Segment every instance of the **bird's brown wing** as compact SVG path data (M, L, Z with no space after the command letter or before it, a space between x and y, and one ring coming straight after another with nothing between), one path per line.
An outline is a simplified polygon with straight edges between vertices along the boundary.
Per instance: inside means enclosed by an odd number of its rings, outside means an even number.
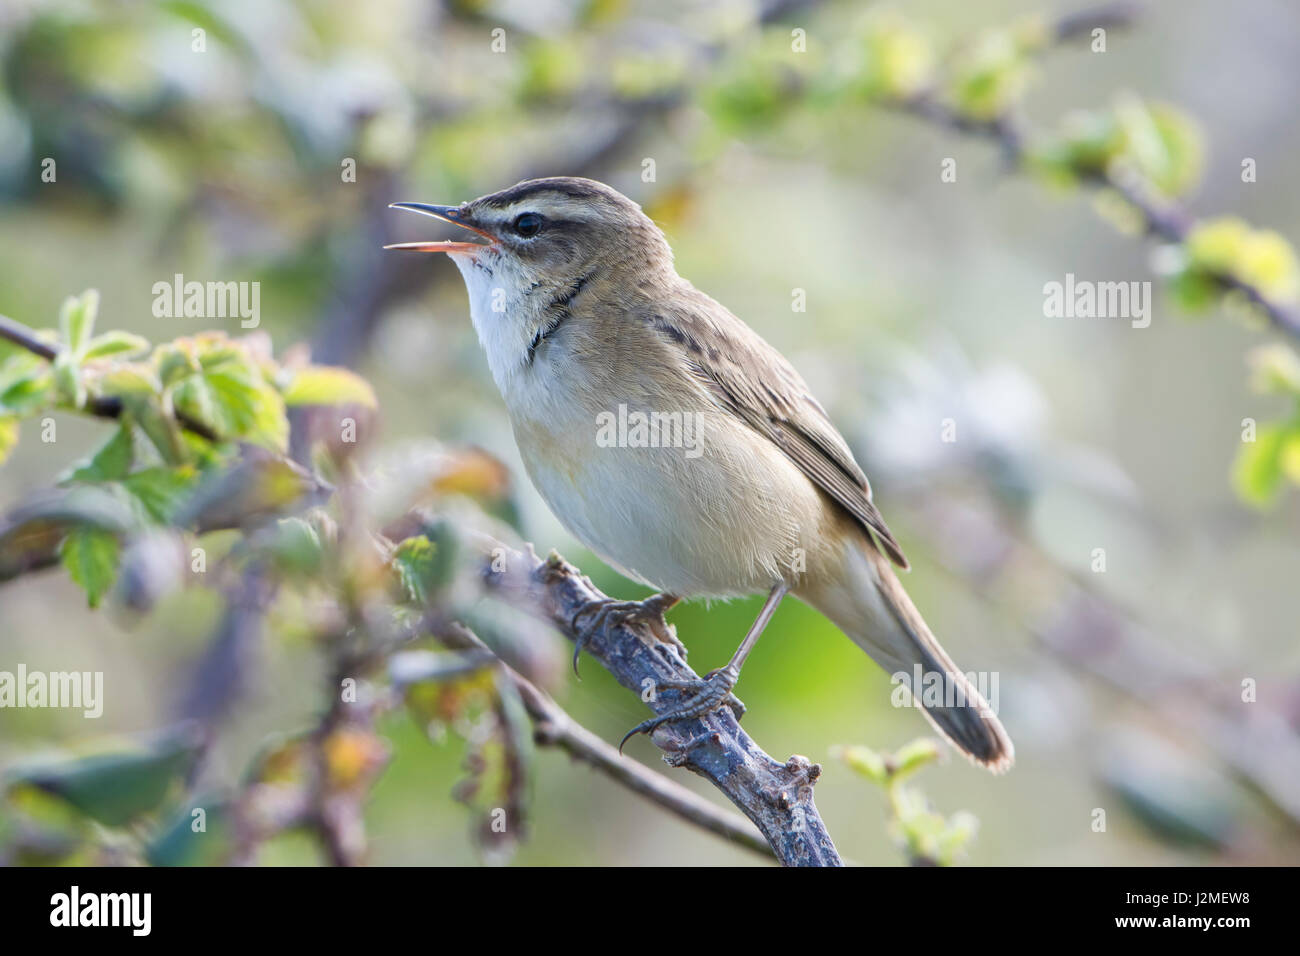
M784 357L744 323L708 297L692 288L690 294L678 300L678 307L645 317L671 345L681 349L688 367L708 388L717 401L775 444L812 481L859 522L871 540L904 570L910 565L873 502L869 482L846 443L797 371Z

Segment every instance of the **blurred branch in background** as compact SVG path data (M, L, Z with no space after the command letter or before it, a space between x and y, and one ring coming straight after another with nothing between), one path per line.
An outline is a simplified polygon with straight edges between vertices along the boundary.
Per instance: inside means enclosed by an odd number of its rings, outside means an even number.
M349 263L313 336L313 352L324 363L353 365L362 357L376 328L395 303L423 291L435 283L455 278L449 271L430 269L426 261L383 253L382 245L389 240L390 202L412 198L402 192L409 188L410 177L388 171L367 179L364 222L355 233ZM565 144L563 153L528 157L506 178L512 182L548 175L561 175L600 178L647 132L653 122L689 102L690 82L631 98L610 90L599 103L582 102L581 109L606 121L593 135L575 137ZM817 6L821 0L763 0L755 23L760 26L780 20L793 13ZM723 43L691 51L699 61L690 73L701 76L727 49ZM470 196L451 196L424 200L452 203L474 198Z
M433 628L447 646L482 652L470 660L474 667L496 665L513 682L534 725L534 738L538 745L562 749L576 760L590 765L603 774L691 823L771 859L772 848L755 828L663 776L620 754L616 748L576 722L543 691L500 660L476 635L462 625L453 622ZM413 652L390 659L390 672L396 686L438 678L441 663L435 655Z
M505 485L500 465L481 454L419 456L402 467L363 478L348 445L314 448L338 485L279 455L291 444L281 420L293 404L347 413L348 398L373 400L359 379L338 369L299 366L288 375L251 341L212 336L158 346L132 340L111 359L93 351L94 296L66 305L59 347L13 323L14 339L27 350L16 358L29 414L54 401L95 416L96 402L112 401L121 420L111 438L89 462L69 474L58 508L18 509L7 521L4 556L12 577L62 561L94 604L113 588L124 606L147 612L172 589L206 579L224 592L225 609L182 693L167 739L184 742L111 758L18 772L10 777L10 793L48 794L113 827L136 823L147 816L176 817L174 825L157 824L140 846L112 843L113 861L217 859L249 863L266 839L302 827L316 834L330 863L355 866L367 858L363 805L388 760L389 749L376 730L376 718L403 699L416 711L430 682L446 689L466 680L477 687L486 709L480 730L467 730L469 776L456 790L472 806L483 790L494 759L502 782L479 834L486 848L505 853L525 833L529 768L524 720L532 720L536 742L561 748L695 826L792 864L839 864L810 796L819 768L798 757L779 765L756 748L730 715L665 727L659 735L675 766L687 766L710 779L757 823L771 846L745 823L621 755L577 723L497 652L530 647L537 637L522 629L496 651L460 621L475 619L481 581L456 594L458 531L441 515L407 510L378 536L369 521L395 500L442 483L499 498ZM273 746L257 760L237 794L204 800L207 759L226 720L243 700L277 601L288 592L322 588L333 600L319 601L306 626L326 660L328 703L314 728ZM543 563L493 541L493 568L502 558L523 576L488 574L491 592L510 593L577 639L576 618L609 601L559 559ZM580 632L586 646L635 691L652 677L695 677L676 654L650 655L647 631L614 625ZM175 444L181 408L197 389L205 395L195 444ZM185 812L212 814L227 826L224 838L186 840ZM237 543L209 567L204 535L215 529L238 529ZM8 849L19 856L75 844L37 831ZM449 667L434 655L402 649L430 636L463 655ZM123 806L94 791L103 773L140 798ZM231 448L216 435L268 443L272 448ZM392 690L377 693L370 683L386 666ZM146 437L161 463L140 468ZM154 428L144 429L139 412L158 409ZM172 482L166 503L155 498L162 479ZM279 412L246 401L254 392ZM526 668L531 653L506 655ZM442 718L465 713L464 699ZM56 384L50 369L68 369ZM232 390L231 364L241 371ZM324 509L337 504L338 522Z
M924 38L908 26L886 20L871 37L883 67L865 92L871 99L960 133L989 137L1000 147L1008 168L1028 172L1058 183L1079 182L1115 193L1129 210L1111 208L1110 219L1126 230L1141 231L1174 245L1167 259L1174 293L1188 308L1204 307L1217 289L1238 292L1281 331L1300 339L1300 313L1295 306L1300 270L1287 243L1274 233L1254 234L1231 219L1199 223L1172 198L1194 185L1201 162L1200 134L1190 119L1168 106L1144 103L1132 96L1122 98L1113 110L1071 115L1058 135L1035 138L1020 113L1028 59L1057 45L1100 30L1103 51L1105 28L1133 26L1143 8L1139 3L1111 3L1046 22L1032 19L1001 34L987 34L957 48L941 70L932 67Z
M1057 186L1094 186L1097 209L1113 224L1157 238L1171 296L1190 309L1243 303L1294 335L1300 269L1286 240L1231 218L1200 223L1185 208L1204 156L1198 126L1175 108L1134 97L1065 117L1055 133L1030 129L1022 106L1037 60L1062 44L1096 42L1095 30L1130 26L1140 5L1119 2L990 29L944 50L905 19L873 9L855 25L853 3L764 2L748 13L663 23L598 4L558 3L545 23L516 8L434 2L381 11L382 24L295 2L234 5L200 2L157 6L112 5L59 14L5 9L0 127L12 149L0 158L0 189L23 245L35 210L58 244L86 231L109 252L136 237L140 289L173 266L261 277L279 336L312 339L318 361L357 365L394 308L455 274L382 251L392 199L455 201L530 175L561 173L636 182L642 144L659 143L660 175L636 187L646 204L673 198L731 142L759 148L816 113L834 130L860 123L862 104L902 111L942 128L990 140L1012 168ZM267 337L196 336L151 348L126 332L93 337L88 298L68 304L56 334L0 321L0 459L14 449L21 421L54 410L114 419L112 436L50 488L9 509L0 527L0 582L62 562L93 605L103 598L142 613L180 589L209 587L222 607L184 681L169 731L114 752L12 771L7 788L18 822L0 834L6 860L137 862L254 861L274 835L301 829L338 865L369 858L361 814L392 754L381 723L401 707L433 742L449 733L467 749L457 795L471 810L479 850L501 860L527 832L531 746L558 747L700 828L766 854L750 824L629 759L572 720L551 699L562 667L548 631L499 599L511 590L540 599L544 617L571 639L583 636L570 613L602 597L568 566L511 550L512 587L489 575L464 527L513 541L519 518L501 463L470 449L388 457L338 437L349 420L364 441L376 431L373 392L345 371L308 365L302 348L272 359ZM944 383L968 383L939 366L911 397L927 411L899 426L890 398L908 386L890 379L862 433L875 480L966 588L1032 640L1028 664L1045 684L1060 670L1092 675L1126 741L1155 726L1130 753L1099 747L1091 771L1155 831L1173 821L1218 851L1266 861L1295 848L1300 784L1295 683L1244 707L1236 662L1210 660L1211 638L1196 625L1173 628L1155 603L1130 607L1052 548L1029 514L1054 489L1081 489L1158 553L1187 543L1142 521L1062 447L1049 445L1009 409L972 390L960 403L996 425L985 436L963 431L962 459L898 460L929 448ZM665 729L670 756L711 779L770 833L812 819L814 830L776 840L783 860L837 859L811 800L812 764L773 762L724 713L713 739ZM305 730L271 739L232 787L213 750L246 704L271 639L301 642L322 673L307 680L320 709ZM1291 418L1260 426L1258 442L1243 443L1235 475L1242 500L1266 505L1300 475L1300 360L1281 342L1251 356L1255 384L1293 401ZM591 646L626 685L690 669L633 628L593 634ZM918 800L892 801L891 810L921 826L906 839L916 860L939 861L917 841L935 822ZM486 38L501 14L511 55L493 59ZM42 301L50 283L12 282L6 294ZM371 533L413 513L420 519L395 540ZM810 57L793 51L794 24L814 41ZM31 172L57 157L58 180L39 181ZM869 156L854 152L852 177L869 176ZM742 753L754 760L740 777L725 772ZM206 53L191 50L191 29L207 31ZM61 245L51 245L59 276L71 266ZM1284 821L1283 838L1270 840L1269 819ZM1253 836L1245 849L1233 842L1234 826ZM1205 770L1230 784L1201 786Z
M912 357L894 363L912 374L878 384L881 401L861 432L879 482L892 489L891 502L902 509L908 526L928 540L930 553L971 593L1032 640L1034 649L1067 666L1069 674L1086 674L1174 742L1190 744L1181 757L1164 759L1165 768L1208 763L1242 783L1290 832L1288 842L1300 838L1300 736L1296 734L1298 688L1292 679L1286 692L1257 699L1242 687L1251 670L1231 661L1207 661L1202 655L1211 642L1198 621L1180 628L1177 641L1158 640L1147 621L1159 616L1156 608L1132 609L1110 592L1102 576L1065 564L1047 548L1031 517L1048 494L1066 492L1116 510L1129 511L1126 480L1100 451L1050 442L1039 415L1044 403L1030 379L1009 367L976 370L938 346L929 352L947 359ZM981 413L965 420L960 445L935 444L927 456L909 455L896 440L897 435L935 426L949 408L976 404ZM1096 762L1096 776L1122 792L1136 769L1103 747ZM1152 554L1178 548L1180 544L1149 522L1125 520ZM1142 786L1141 798L1147 805L1179 801L1178 788ZM1250 814L1233 804L1234 816L1247 831ZM1137 715L1115 714L1114 720L1137 721ZM1018 597L1034 595L1028 606Z

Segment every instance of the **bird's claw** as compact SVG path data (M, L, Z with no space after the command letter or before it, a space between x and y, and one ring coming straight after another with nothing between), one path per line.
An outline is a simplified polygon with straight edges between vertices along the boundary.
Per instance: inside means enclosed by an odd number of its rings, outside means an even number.
M664 612L676 603L676 599L659 593L642 601L623 601L612 599L591 602L580 609L575 618L575 623L588 613L593 615L590 623L577 629L572 664L575 675L580 676L578 666L580 656L592 634L606 627L612 621L639 622L645 625L661 642L673 645L685 661L686 649L664 617Z
M657 683L657 690L677 690L689 696L675 707L642 722L630 730L619 743L619 753L630 738L641 733L649 734L663 724L673 720L699 718L726 706L731 708L738 721L745 713L745 705L731 692L738 678L738 672L728 666L710 672L701 680L664 680Z

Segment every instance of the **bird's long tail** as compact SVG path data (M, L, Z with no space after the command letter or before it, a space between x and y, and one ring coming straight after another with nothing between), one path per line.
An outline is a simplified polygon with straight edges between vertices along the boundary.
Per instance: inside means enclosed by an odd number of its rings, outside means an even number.
M1014 759L1014 748L1010 738L985 699L965 674L961 673L929 629L885 557L865 543L848 545L839 567L820 577L817 585L805 585L796 593L835 623L877 663L911 690L912 698L939 732L976 762L999 774L1010 768ZM918 672L924 683L915 687Z

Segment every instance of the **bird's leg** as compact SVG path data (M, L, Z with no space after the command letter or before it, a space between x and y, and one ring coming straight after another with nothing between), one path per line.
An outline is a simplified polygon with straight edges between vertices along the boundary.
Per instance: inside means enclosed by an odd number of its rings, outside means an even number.
M782 600L789 590L789 585L782 580L773 587L755 621L726 666L711 671L699 680L665 680L658 683L656 688L677 690L690 695L676 707L641 723L628 732L620 743L620 751L628 739L639 733L649 733L664 723L679 719L701 717L724 706L732 706L738 720L744 713L744 706L731 692L738 680L741 668Z
M608 598L590 603L582 607L574 618L576 624L584 615L593 614L590 624L577 628L573 658L574 674L578 674L579 657L591 634L615 622L642 623L662 642L672 644L685 661L686 649L664 617L665 613L679 602L680 598L664 593L659 593L640 601L621 601Z

